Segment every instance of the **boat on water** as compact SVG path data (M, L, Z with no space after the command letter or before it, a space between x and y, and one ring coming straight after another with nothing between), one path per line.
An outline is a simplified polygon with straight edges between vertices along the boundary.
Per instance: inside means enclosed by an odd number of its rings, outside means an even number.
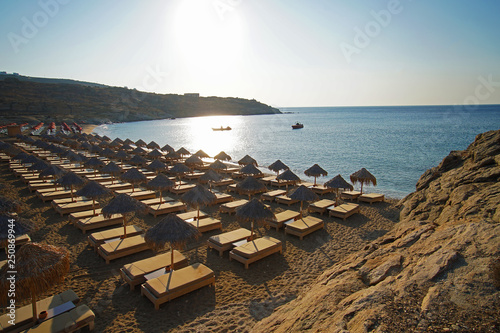
M296 124L292 125L292 129L299 129L304 127L304 125L302 123L296 122Z
M219 128L212 128L213 131L219 131L232 130L232 128L228 126L226 127L222 127L222 126Z

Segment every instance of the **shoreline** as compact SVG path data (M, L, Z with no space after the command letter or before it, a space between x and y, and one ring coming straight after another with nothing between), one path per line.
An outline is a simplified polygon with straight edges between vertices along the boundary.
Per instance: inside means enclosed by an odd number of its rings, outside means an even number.
M82 129L82 133L89 134L91 134L95 128L99 126L100 125L92 124L85 124L81 125Z

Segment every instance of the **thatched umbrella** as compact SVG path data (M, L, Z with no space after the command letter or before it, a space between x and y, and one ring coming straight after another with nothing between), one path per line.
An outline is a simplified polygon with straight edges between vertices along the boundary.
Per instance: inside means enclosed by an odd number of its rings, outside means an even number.
M140 166L142 166L148 162L148 160L143 157L139 155L135 155L128 161L131 163Z
M41 171L48 168L49 166L47 163L42 160L37 160L39 161L34 162L31 166L26 169L28 170L32 170L34 176L35 171Z
M140 171L136 168L131 168L121 175L121 179L132 184L133 184L133 191L131 192L134 192L135 188L135 184L138 184L147 181L147 177Z
M135 144L138 147L145 147L147 145L146 142L141 139L140 139L136 141Z
M66 171L55 165L50 165L49 167L41 171L39 177L53 176L55 190L57 190L57 184L56 182L57 178L66 173Z
M31 165L42 160L33 155L29 155L21 161L24 164L29 164Z
M363 193L363 185L366 184L370 184L370 183L376 186L377 184L376 178L370 172L364 168L362 168L356 172L352 174L351 173L350 179L353 184L356 184L358 181L361 185L361 189L360 192Z
M112 140L107 136L105 135L101 138L104 140L109 142Z
M115 158L119 159L121 164L123 167L123 160L125 160L129 158L129 154L124 150L120 150L115 154Z
M193 155L191 156L184 161L185 165L192 169L196 168L198 166L203 166L204 163L203 162L200 157L196 156L197 155Z
M181 157L184 156L190 155L191 154L186 148L182 147L176 151Z
M335 205L336 207L338 204L338 199L339 195L338 192L339 188L353 190L353 186L345 181L342 176L339 174L333 178L325 183L324 185L325 187L334 188L336 192L336 196Z
M163 152L162 154L158 149L155 149L153 150L146 155L147 157L151 159L155 159L155 160L163 156Z
M146 147L150 149L160 149L160 147L155 141L151 141Z
M50 245L34 243L29 243L22 246L16 253L16 268L16 279L15 283L16 289L16 299L32 298L33 321L37 321L36 296L45 292L55 284L63 281L70 268L69 252L63 248ZM2 301L7 300L7 294L11 281L6 279L12 275L9 265L4 265L0 270L0 298Z
M114 184L114 180L117 175L120 175L123 170L115 163L112 161L110 162L102 168L101 172L106 174L110 174L112 177L112 184Z
M214 159L224 161L222 160L229 161L231 160L231 157L223 151L220 152L220 153L215 156L214 155Z
M303 185L301 185L290 194L288 195L291 199L298 200L301 202L300 209L300 213L302 216L303 202L304 201L313 201L318 199L318 196L310 189Z
M95 157L93 157L91 158L85 162L84 163L84 164L86 167L94 169L94 175L96 175L97 171L97 169L101 168L105 166L105 163L101 160Z
M123 144L128 145L135 144L133 141L128 138L123 142Z
M179 182L180 180L180 175L185 174L192 171L184 164L180 163L179 163L175 165L168 171L172 173L179 177Z
M146 150L141 147L138 147L132 151L135 154L141 155L145 155L147 152Z
M101 153L103 149L97 145L92 145L89 151L92 153L99 154Z
M113 150L109 148L106 148L102 150L101 155L106 157L111 158L115 156L116 152Z
M266 221L271 220L276 220L275 214L265 205L258 199L255 198L250 201L236 210L235 216L239 221L246 222L251 221L251 238L253 241L254 227L254 223L262 224Z
M167 165L164 163L156 159L155 160L146 166L146 168L153 171L157 174L159 174L160 171L163 171L167 169Z
M28 154L24 152L21 152L19 153L13 157L12 156L12 160L22 160L26 159L29 155Z
M122 149L127 151L131 151L135 148L133 147L129 144L123 144L121 148Z
M236 187L240 193L247 194L250 201L252 193L253 194L263 192L267 190L266 186L261 182L256 179L256 178L250 176L248 177L247 177L242 181L236 184Z
M68 172L62 176L58 179L57 178L56 183L61 185L65 188L69 188L71 191L71 198L73 202L73 190L74 186L82 186L85 182L83 179L73 172Z
M0 214L11 213L19 213L21 209L21 207L20 203L14 200L11 200L3 196L0 196Z
M105 218L110 218L114 214L121 214L123 219L124 234L122 238L126 238L126 226L127 224L125 216L126 213L135 212L146 212L148 208L147 205L126 194L122 193L117 196L110 201L106 206L102 208L101 212L102 212Z
M291 183L295 184L299 182L300 182L300 178L294 173L289 169L287 169L276 177L279 183L281 181L285 181L287 182L286 187L287 193L288 191L288 187L289 183Z
M147 183L146 186L149 189L153 190L157 190L161 193L159 193L160 201L160 205L162 202L162 191L165 190L175 187L175 183L171 181L168 177L162 174L159 174L154 178Z
M199 150L195 153L192 155L198 156L200 158L210 158L210 156L202 150L201 149Z
M261 172L255 165L251 164L248 164L246 165L240 169L240 172L245 175L253 176L262 174L262 170Z
M243 158L238 161L239 166L240 165L244 165L253 164L254 166L258 166L257 161L248 155L245 155Z
M181 157L181 155L174 151L172 151L165 155L165 159L168 161L175 161L180 159Z
M123 143L123 139L122 141L121 139L117 137L118 138L115 138L112 142L112 143L116 143L120 145L124 144Z
M289 170L289 167L282 162L282 161L278 159L275 162L268 166L268 169L272 171L276 172L277 176L279 175L279 171L285 170Z
M312 186L316 186L316 178L319 176L327 176L328 174L328 172L321 168L318 164L314 164L313 166L306 170L304 171L305 175L314 177L314 185Z
M199 237L201 235L198 229L193 225L185 221L173 213L169 213L166 217L159 221L156 225L149 229L147 231L145 235L145 242L155 251L159 251L165 247L166 243L170 243L171 259L171 271L174 271L174 248L180 248L190 239Z
M212 170L207 170L200 178L200 183L210 183L210 188L212 182L217 182L221 180L222 178L222 176L221 176L214 171Z
M211 163L209 166L210 169L217 171L223 170L227 169L227 165L226 165L222 162L219 160L215 160L215 162Z
M197 226L199 226L199 218L200 206L209 205L215 203L217 198L215 194L204 187L204 186L197 184L196 186L187 192L181 197L181 201L182 201L192 207L197 208Z
M100 184L94 181L93 181L88 182L88 183L75 193L76 195L80 196L84 196L88 198L92 198L93 202L92 206L93 210L93 214L96 215L95 212L95 199L102 196L106 195L109 193L109 189L108 189L104 187Z
M167 144L165 145L160 149L163 151L165 151L169 153L171 152L175 152L175 149L169 145Z
M32 232L38 230L38 226L30 220L20 217L16 215L12 215L6 214L2 212L0 215L0 246L7 247L9 241L9 237L16 237L31 233Z

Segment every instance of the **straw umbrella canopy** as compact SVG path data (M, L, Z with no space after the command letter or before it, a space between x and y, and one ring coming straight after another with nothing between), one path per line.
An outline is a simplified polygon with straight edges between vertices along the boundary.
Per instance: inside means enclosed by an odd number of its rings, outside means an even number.
M141 139L140 139L136 141L135 144L138 147L143 147L147 146L147 143Z
M162 174L159 174L154 178L147 183L146 186L149 189L153 190L157 190L161 193L159 193L160 201L160 205L162 202L162 191L175 187L175 183L172 181L166 176Z
M123 144L128 145L135 144L133 141L128 138L123 142Z
M288 187L289 183L291 183L295 184L299 182L300 182L300 178L294 173L289 169L287 169L276 177L279 183L281 181L285 181L287 182L286 187L288 193Z
M231 159L231 158L228 154L223 151L220 152L220 153L215 156L214 155L214 159L223 161L221 160L230 161Z
M179 163L175 165L168 171L172 173L179 177L179 182L180 180L180 175L185 174L191 171L185 164Z
M69 188L71 192L71 198L73 202L73 190L74 186L82 186L85 182L83 179L73 172L68 172L62 176L58 179L57 178L56 183L62 185L65 189Z
M157 173L155 174L159 174L160 171L163 171L167 169L167 165L164 163L156 159L155 160L146 166L146 168L155 172Z
M20 203L14 200L9 199L3 196L0 196L0 214L11 213L19 213L21 209L21 207Z
M149 161L143 157L139 155L135 155L128 161L131 163L137 165L141 165L141 166L147 163Z
M174 271L174 248L180 248L189 240L193 238L197 238L201 235L198 229L193 225L185 221L173 213L169 213L166 217L159 221L156 225L149 229L147 231L145 235L145 242L155 251L159 251L165 247L166 243L170 243L171 259L171 271Z
M119 159L121 164L122 166L123 164L123 160L124 160L129 158L129 154L124 150L120 150L115 154L115 158Z
M92 145L89 151L92 153L98 154L102 154L101 153L103 149L97 145Z
M361 188L360 192L363 193L363 185L372 183L375 187L377 184L376 178L370 172L364 168L363 168L350 175L350 179L353 184L355 184L359 182L361 184Z
M239 166L240 165L244 165L253 164L254 166L258 166L257 161L248 155L245 155L243 158L238 161Z
M111 139L107 136L105 135L101 138L106 141L111 141Z
M19 153L13 157L12 156L12 160L22 160L26 159L29 155L28 154L24 152L21 152Z
M57 185L56 181L59 176L60 176L67 172L66 171L55 165L50 165L49 167L41 171L39 176L42 177L49 176L53 176L55 190L57 190Z
M204 186L197 184L196 186L187 192L181 197L181 201L197 209L197 228L199 225L199 218L200 206L203 206L213 204L217 199L216 195L212 192L205 188Z
M240 172L245 175L248 175L253 176L262 174L262 173L259 169L258 170L254 164L248 164L246 165L240 169Z
M151 141L146 147L150 149L160 149L160 146L155 141Z
M221 180L222 178L222 176L221 176L214 171L212 170L207 170L200 178L200 183L210 183L210 188L212 182L217 182Z
M149 158L153 159L157 159L163 156L163 152L162 154L158 149L155 148L155 149L149 152L146 156Z
M106 206L102 208L101 212L102 212L105 218L110 218L114 214L121 214L123 219L124 234L122 238L126 238L126 227L127 223L126 219L125 214L133 212L146 212L148 208L147 205L126 194L122 193L117 196L110 201Z
M303 185L301 185L290 194L288 195L291 199L298 200L301 202L300 209L300 213L302 216L303 202L304 201L313 201L318 199L318 196L310 189Z
M101 155L109 158L115 156L116 152L113 150L107 147L106 148L102 150Z
M325 187L334 188L336 192L336 196L335 205L336 207L338 204L338 199L339 195L338 192L339 188L353 190L353 186L343 179L343 177L339 174L333 178L325 183L324 185Z
M173 161L177 160L181 158L181 155L174 151L169 152L166 156L165 154L165 159L168 161Z
M254 223L262 224L266 221L271 220L276 220L275 214L265 205L258 199L255 198L250 201L244 205L237 209L235 215L238 220L244 222L251 222L251 238L253 241L254 227Z
M135 154L141 155L145 155L147 152L146 150L139 146L140 147L135 148L132 152Z
M191 154L186 148L182 147L176 151L181 157L184 156L190 155Z
M101 172L103 173L112 175L112 185L114 182L114 178L118 175L123 171L117 164L112 161L110 162L102 168Z
M95 212L95 199L102 196L106 195L109 193L109 189L106 188L100 184L94 181L90 181L74 194L80 196L84 196L88 198L92 198L93 202L92 206L93 210L93 214L96 215Z
M135 188L135 184L138 184L147 181L147 177L140 171L136 168L131 168L121 175L121 179L132 184L133 184L133 191L131 192L134 192Z
M63 248L50 245L34 243L29 243L22 246L16 253L16 260L16 279L15 283L16 287L16 299L22 299L31 298L32 302L33 321L37 321L36 296L45 292L57 283L62 282L70 267L69 252ZM11 275L9 265L4 265L0 270L0 298L4 304L7 299L7 294L11 281L6 279Z
M278 176L280 171L289 169L290 168L281 161L279 159L275 161L275 162L268 166L268 169L272 171L276 172L277 176Z
M248 177L247 177L242 181L236 184L236 188L238 189L240 193L247 194L250 200L252 194L263 192L267 190L266 186L261 182L256 179L256 178L250 176Z
M169 145L167 144L166 144L160 149L163 151L165 151L169 153L171 152L175 152L175 149Z
M48 168L49 165L45 162L44 161L39 159L38 161L34 162L31 166L26 169L31 170L32 170L34 176L35 171L40 171L45 169Z
M129 144L124 143L121 148L127 151L132 151L134 148Z
M320 176L327 176L328 174L328 172L321 168L318 164L314 164L313 166L306 170L304 171L305 175L314 177L314 185L312 186L316 186L316 178Z
M33 164L42 160L33 155L28 155L28 156L20 161L24 164Z
M209 168L213 170L218 171L227 169L227 165L224 164L224 163L217 159L217 160L209 165Z
M210 158L210 156L202 150L201 149L199 150L195 153L192 155L198 156L200 158Z
M95 157L93 157L91 158L85 162L84 163L84 164L86 167L94 169L94 176L97 172L97 169L101 168L105 166L105 163L101 160Z
M185 165L192 169L196 168L198 166L203 166L204 163L203 162L200 157L197 156L197 155L193 155L191 156L184 161Z
M3 212L0 215L0 246L7 247L9 240L9 235L13 235L15 237L21 236L32 232L38 230L38 226L30 220L20 217L16 215L8 215Z

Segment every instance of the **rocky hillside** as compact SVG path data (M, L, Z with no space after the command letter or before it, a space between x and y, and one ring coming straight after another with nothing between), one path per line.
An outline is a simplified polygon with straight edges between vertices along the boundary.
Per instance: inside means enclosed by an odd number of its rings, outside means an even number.
M401 201L402 210L399 223L394 229L369 245L363 250L336 264L322 275L313 286L296 299L279 308L270 316L261 321L253 328L253 332L444 332L500 332L500 131L492 131L477 136L476 140L466 150L452 152L437 166L424 173L416 185L416 191Z
M199 97L195 95L184 95L148 93L126 88L102 86L91 86L83 84L55 83L45 83L30 81L25 81L12 77L7 77L0 81L0 124L14 122L33 122L44 121L90 123L97 124L108 122L120 122L209 115L240 115L280 113L280 111L257 101L238 98L204 97ZM65 82L63 80L53 82Z

